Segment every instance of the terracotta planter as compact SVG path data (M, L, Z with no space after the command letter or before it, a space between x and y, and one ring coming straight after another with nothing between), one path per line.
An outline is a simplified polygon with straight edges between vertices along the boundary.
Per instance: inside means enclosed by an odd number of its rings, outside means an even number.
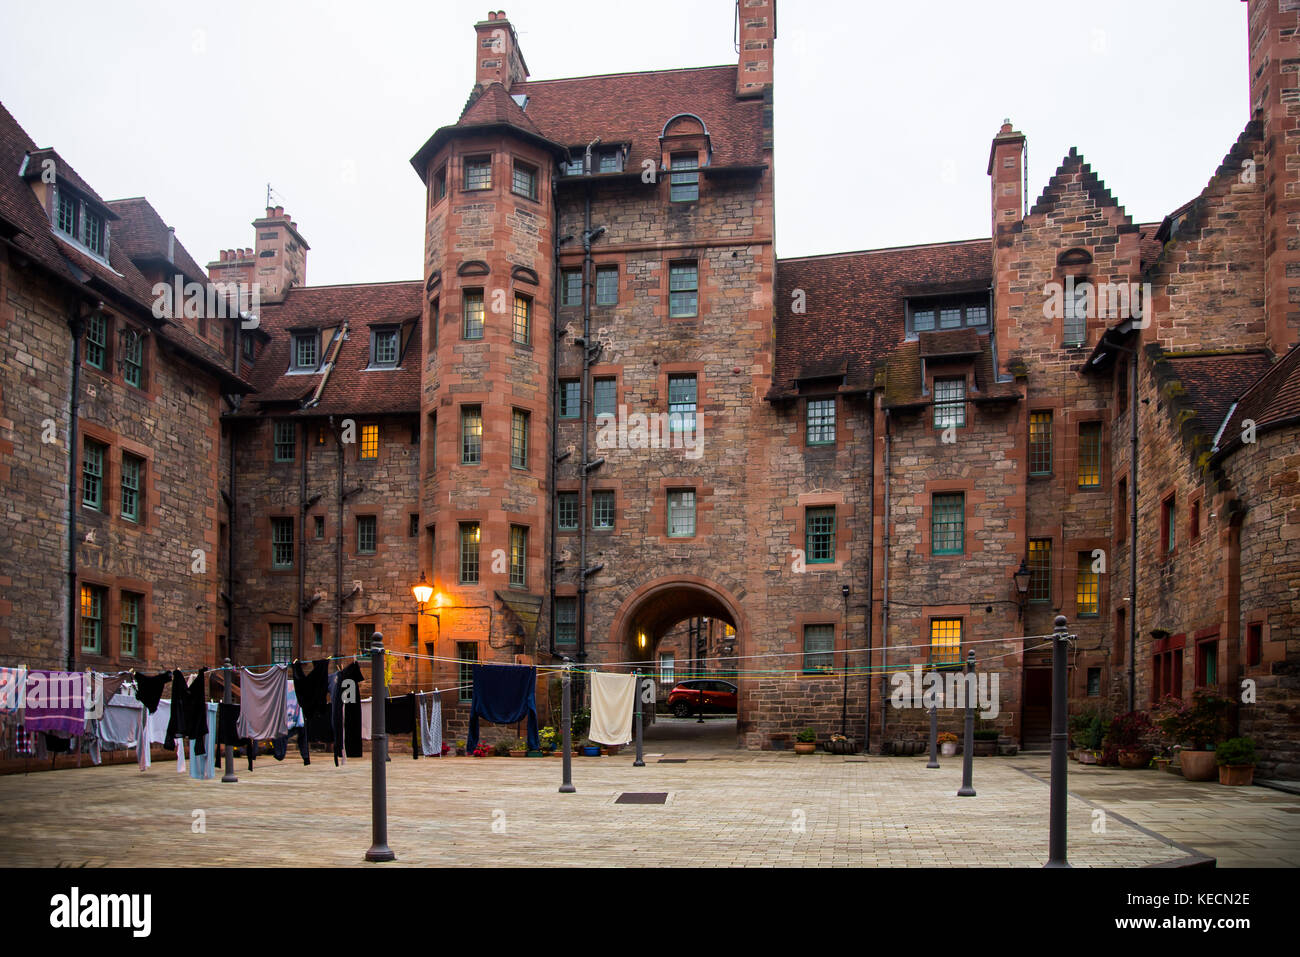
M1118 753L1118 761L1121 768L1128 769L1141 769L1149 766L1152 756L1152 752L1148 750L1126 750L1120 749Z
M794 749L796 754L814 754L816 746L814 742L795 742Z
M1154 758L1157 769L1167 771L1172 760L1168 758Z
M1254 765L1218 765L1219 784L1230 786L1247 786L1253 784Z
M517 750L513 749L509 751L509 756L513 758L527 757L527 750L525 749Z
M1184 778L1190 781L1213 781L1216 776L1215 752L1211 751L1201 751L1183 750L1180 754L1179 760Z

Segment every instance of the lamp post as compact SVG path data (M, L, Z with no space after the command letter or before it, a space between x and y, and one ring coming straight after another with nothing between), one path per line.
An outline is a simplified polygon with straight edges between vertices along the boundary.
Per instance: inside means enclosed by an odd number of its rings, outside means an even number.
M1068 868L1066 845L1067 756L1066 752L1067 692L1067 666L1066 647L1069 640L1066 617L1057 615L1054 622L1053 648L1052 727L1049 822L1049 859L1045 866L1053 868Z
M842 702L841 730L840 734L847 739L847 702L848 680L848 667L849 661L847 656L848 650L848 601L850 594L850 588L849 584L844 584L841 589L844 606L844 628L845 650L843 661L843 679Z
M562 784L559 789L559 793L575 793L575 788L571 779L571 706L570 677L571 663L567 656L563 661L562 686L562 773L563 777Z
M386 783L387 741L385 718L387 691L384 679L384 660L383 637L380 632L374 632L371 639L372 725L372 846L365 852L365 860L371 862L386 862L395 860L395 854L387 844L387 806Z
M975 653L972 649L968 654L965 665L965 675L967 676L963 755L963 780L956 796L977 796L972 781L973 760L974 696L971 692L973 685L972 679L975 665Z
M1024 618L1028 590L1031 577L1031 573L1023 557L1019 567L1013 576L1018 598L1018 618Z

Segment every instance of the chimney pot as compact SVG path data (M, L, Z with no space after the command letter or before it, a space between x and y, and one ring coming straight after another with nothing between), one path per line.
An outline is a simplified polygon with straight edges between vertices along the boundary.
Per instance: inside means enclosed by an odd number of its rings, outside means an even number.
M221 249L219 256L220 261L227 261L228 257L227 255L227 251Z
M266 218L271 218L274 214L274 208L269 206L266 209Z
M283 216L283 206L275 206L275 216L279 217Z

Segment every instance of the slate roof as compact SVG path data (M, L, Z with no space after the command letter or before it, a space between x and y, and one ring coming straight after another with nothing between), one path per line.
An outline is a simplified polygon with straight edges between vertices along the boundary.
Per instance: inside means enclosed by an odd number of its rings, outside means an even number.
M1216 355L1165 353L1164 358L1171 363L1175 376L1183 387L1186 401L1196 413L1202 425L1213 436L1235 400L1243 394L1273 366L1273 357L1268 351L1260 350L1244 353Z
M158 213L145 197L136 197L127 199L110 201L107 205L119 218L112 228L112 241L120 243L134 263L170 263L188 279L201 283L208 282L207 273L193 258L178 238L174 242L171 259L168 258L169 228Z
M1256 422L1256 431L1300 419L1300 347L1293 346L1290 351L1242 394L1225 425L1217 448L1220 454L1228 454L1241 444L1242 424L1247 418Z

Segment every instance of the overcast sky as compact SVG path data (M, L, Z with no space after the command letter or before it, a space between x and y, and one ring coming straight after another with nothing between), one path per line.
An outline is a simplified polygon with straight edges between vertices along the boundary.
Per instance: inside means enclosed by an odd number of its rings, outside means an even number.
M423 190L408 160L436 128L456 121L474 80L475 21L487 18L488 2L177 2L67 0L52 19L48 4L4 2L0 9L0 97L39 146L54 146L105 199L146 195L202 265L224 248L254 245L250 221L263 212L268 181L310 245L307 278L311 284L413 279L421 276ZM1073 144L1137 222L1156 220L1199 193L1248 120L1246 8L1239 0L1009 0L905 2L780 0L775 54L777 246L782 257L988 236L990 220L987 163L990 141L1005 116L1028 137L1030 203ZM534 79L735 63L732 0L657 0L653 3L515 0L505 5Z

